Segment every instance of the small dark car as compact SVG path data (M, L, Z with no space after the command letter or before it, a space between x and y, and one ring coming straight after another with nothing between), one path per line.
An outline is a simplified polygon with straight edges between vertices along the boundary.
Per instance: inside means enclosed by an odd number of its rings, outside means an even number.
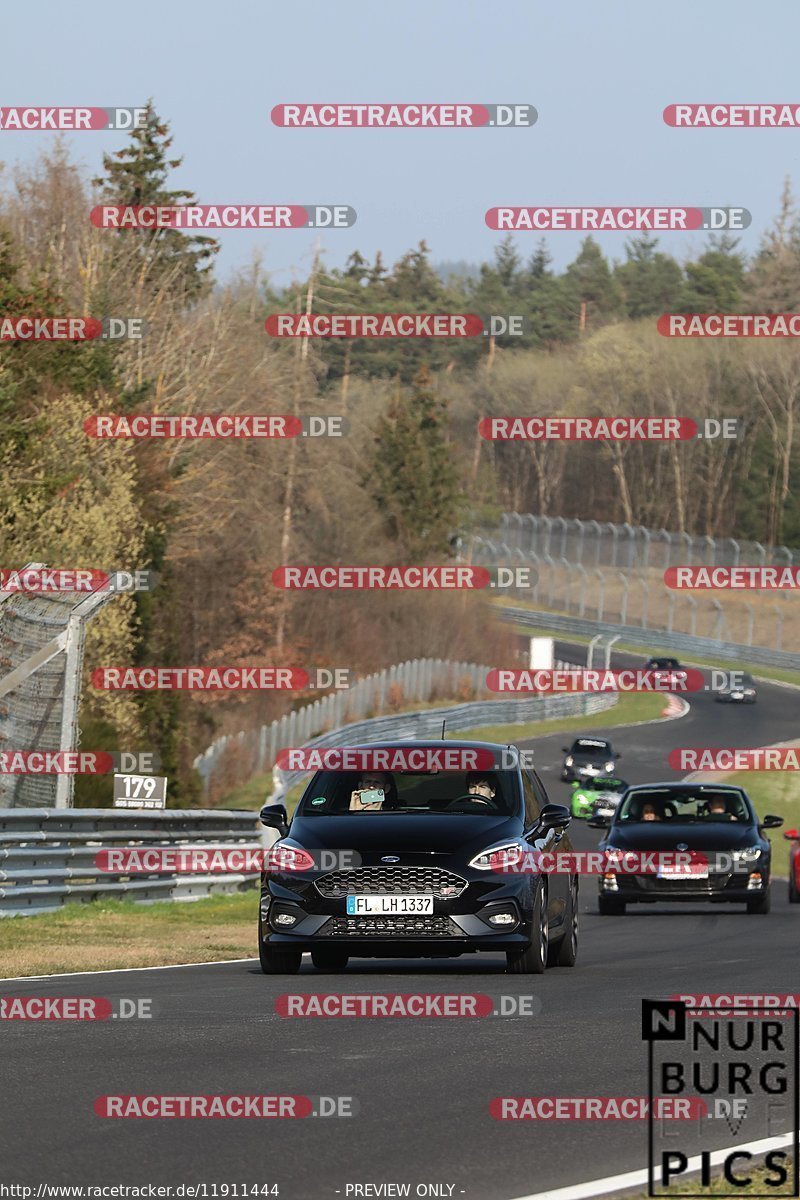
M718 702L751 704L757 701L757 690L751 675L745 672L732 671L723 687L716 692L715 698Z
M599 913L623 915L627 904L683 901L736 902L746 904L748 914L767 914L770 910L771 847L762 830L783 825L783 817L767 815L760 822L744 789L730 785L675 783L630 786L612 819L600 818L588 822L592 827L608 829L599 849L664 855L656 870L639 873L610 869L599 877ZM675 852L694 852L698 863L687 870L675 865Z
M391 763L408 762L411 750L426 756L418 769L389 768L380 780L363 781L364 770L320 770L307 786L290 825L283 804L266 805L260 820L282 834L262 875L258 937L259 957L264 973L294 974L306 952L320 970L343 970L350 957L453 957L478 951L505 952L509 972L542 973L548 965L574 966L578 935L578 876L507 869L508 861L520 862L526 851L572 851L566 831L572 817L565 806L551 803L537 774L520 764L517 748L486 743L450 741L434 743L395 743L346 748L350 761L385 750ZM463 770L429 767L443 747L449 751L478 752L496 764L485 787Z
M656 656L648 659L645 665L644 670L654 672L657 678L669 677L678 682L683 682L688 678L687 673L677 658L666 656Z
M615 752L609 740L586 736L576 738L570 747L561 747L566 755L562 768L561 777L562 781L570 782L575 781L586 783L600 776L608 776L615 771L616 761L623 756Z

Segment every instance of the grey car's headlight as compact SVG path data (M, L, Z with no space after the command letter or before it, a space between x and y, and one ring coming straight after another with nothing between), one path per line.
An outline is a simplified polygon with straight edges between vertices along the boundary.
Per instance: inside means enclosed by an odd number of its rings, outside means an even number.
M615 765L614 761L606 762L604 769L607 771L611 771L614 769Z
M738 850L734 850L732 853L733 860L740 862L756 862L760 857L762 852L760 847L755 846L753 847L748 847Z
M573 765L574 761L573 757L569 754L565 760L565 766L570 767Z

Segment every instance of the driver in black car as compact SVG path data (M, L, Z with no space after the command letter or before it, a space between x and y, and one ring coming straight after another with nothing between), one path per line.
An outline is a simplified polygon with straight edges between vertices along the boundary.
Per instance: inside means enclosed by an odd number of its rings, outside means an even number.
M473 802L484 805L492 806L496 793L496 786L492 776L478 772L469 772L466 777L467 791Z

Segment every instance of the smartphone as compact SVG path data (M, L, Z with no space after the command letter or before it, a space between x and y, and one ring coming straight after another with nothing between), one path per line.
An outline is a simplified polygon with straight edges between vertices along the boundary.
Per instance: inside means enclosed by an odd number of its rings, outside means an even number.
M365 789L360 792L360 802L362 805L382 803L384 799L384 793L383 789Z

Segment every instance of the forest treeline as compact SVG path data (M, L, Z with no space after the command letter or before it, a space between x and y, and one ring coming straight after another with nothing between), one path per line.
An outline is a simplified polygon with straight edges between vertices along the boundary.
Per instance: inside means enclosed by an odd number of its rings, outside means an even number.
M696 258L681 262L648 235L628 240L613 264L589 236L564 271L555 271L543 240L525 257L511 238L499 242L493 260L472 270L437 270L424 240L391 265L355 254L339 269L315 255L290 286L278 287L260 262L226 280L214 275L215 238L174 231L98 230L87 217L97 202L179 204L194 198L170 182L180 162L168 126L150 105L145 125L88 177L57 142L31 166L5 173L0 206L0 316L104 315L144 317L148 330L141 342L0 343L0 556L7 567L35 560L63 566L151 569L159 581L154 591L119 598L90 623L86 667L116 664L346 666L360 672L419 655L499 662L509 647L486 617L480 595L280 592L271 583L274 567L291 562L437 562L450 558L455 537L494 523L503 509L616 521L792 545L800 543L795 411L800 388L800 352L792 341L672 340L658 336L655 319L663 312L786 312L800 309L800 222L788 183L757 253L748 259L731 236L713 237ZM265 694L94 693L87 686L82 711L83 746L157 749L171 780L171 803L195 803L200 792L190 761L217 734L271 719L304 698ZM125 441L87 438L85 419L110 412L333 414L348 418L347 437L275 441ZM477 436L483 415L735 416L741 429L737 440L672 443L489 443ZM285 341L267 336L263 323L270 313L462 312L523 315L526 336L470 339ZM83 782L78 795L93 798L97 785Z

